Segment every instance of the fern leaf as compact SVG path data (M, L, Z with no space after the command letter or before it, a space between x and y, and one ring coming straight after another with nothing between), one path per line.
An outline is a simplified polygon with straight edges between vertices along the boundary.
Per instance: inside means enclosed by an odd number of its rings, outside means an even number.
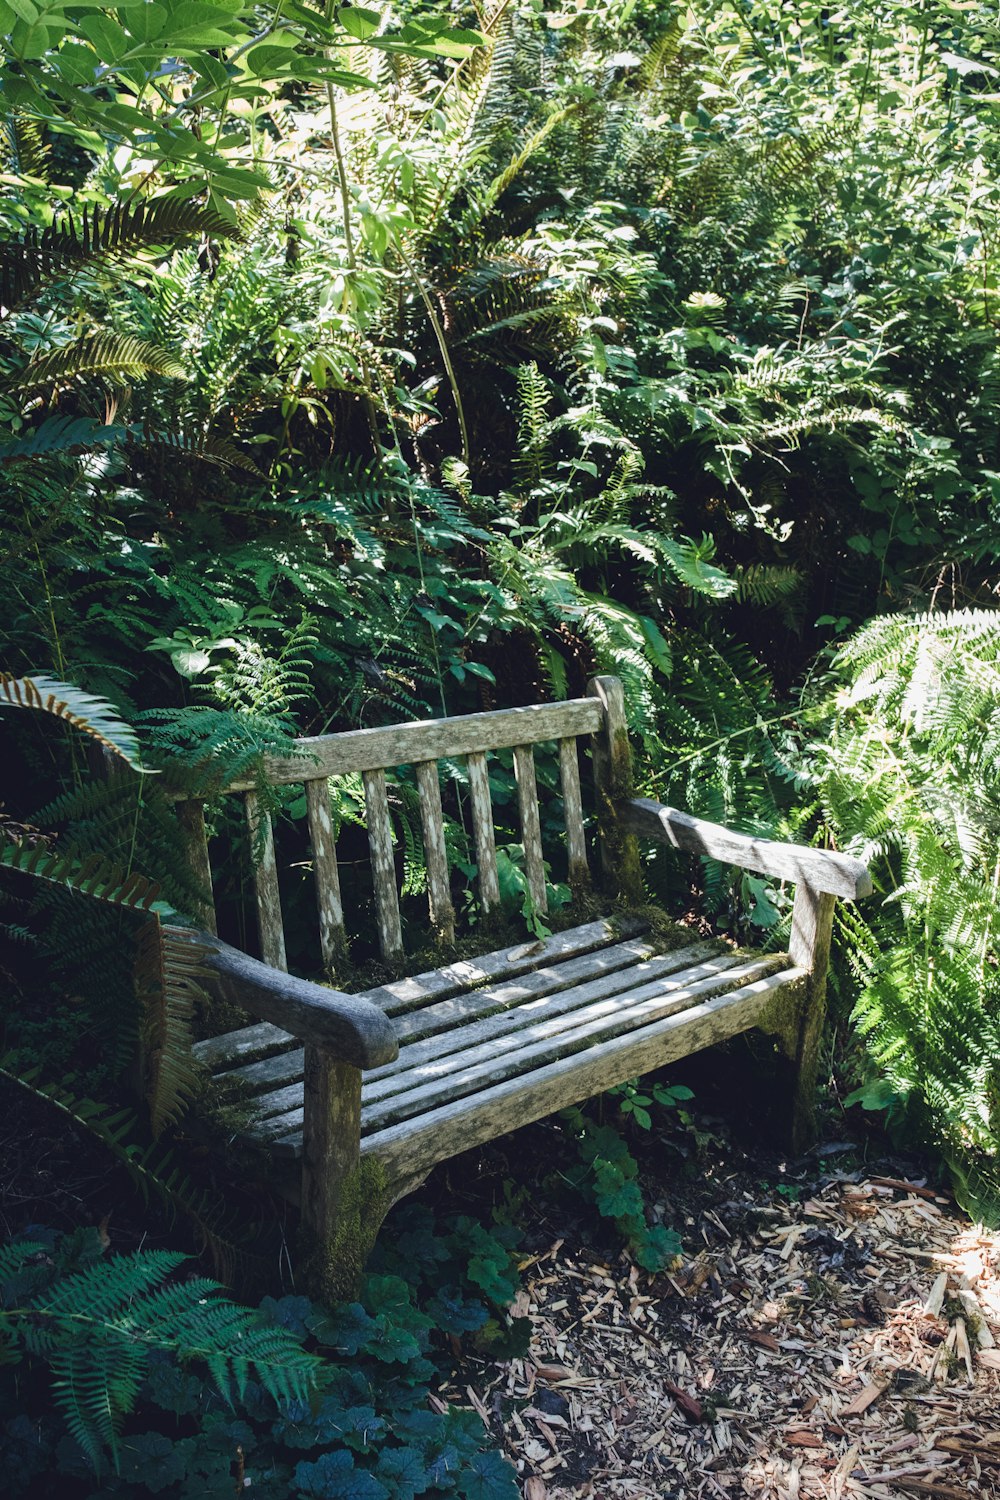
M138 743L133 729L120 718L108 701L73 685L38 674L16 678L0 671L0 707L24 708L46 713L62 719L101 744L128 763L134 770L143 771Z
M66 383L82 375L104 374L113 377L137 378L151 373L170 378L184 378L184 367L170 354L139 338L107 332L98 332L84 336L32 360L15 382L15 388L22 391L33 391Z
M124 435L124 429L116 425L103 423L91 418L60 415L50 416L36 428L11 441L0 444L0 463L13 463L55 452L67 452L77 449L87 449L99 446L109 446L119 441Z
M163 197L146 203L116 204L105 210L98 207L85 209L79 220L70 213L42 231L32 228L22 239L0 246L0 310L11 311L33 295L44 283L101 262L126 258L140 251L167 247L179 239L199 235L226 237L238 232L233 224L214 211L180 198Z

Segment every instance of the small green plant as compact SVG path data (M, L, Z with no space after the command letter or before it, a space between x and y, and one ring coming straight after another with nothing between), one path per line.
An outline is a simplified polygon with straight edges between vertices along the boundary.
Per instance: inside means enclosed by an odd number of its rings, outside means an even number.
M684 1085L666 1085L655 1082L648 1085L648 1092L643 1092L643 1087L638 1080L630 1080L607 1090L607 1095L618 1098L620 1113L644 1130L650 1130L652 1126L650 1107L653 1103L672 1109L693 1098L693 1092Z
M650 1272L662 1270L678 1255L682 1244L676 1232L660 1224L650 1224L639 1176L639 1166L621 1134L610 1125L597 1123L577 1108L561 1112L575 1140L581 1165L569 1176L570 1182L603 1217L611 1219L624 1238L637 1263Z
M0 1360L13 1365L27 1359L45 1362L54 1377L53 1398L76 1442L99 1474L109 1459L119 1469L123 1420L132 1412L153 1351L170 1355L181 1366L202 1365L216 1390L228 1401L245 1394L250 1374L275 1401L305 1400L316 1385L320 1363L281 1328L263 1323L255 1314L220 1295L221 1287L205 1278L174 1279L187 1258L177 1252L153 1250L102 1260L104 1245L97 1231L81 1230L51 1248L43 1241L24 1238L0 1249Z

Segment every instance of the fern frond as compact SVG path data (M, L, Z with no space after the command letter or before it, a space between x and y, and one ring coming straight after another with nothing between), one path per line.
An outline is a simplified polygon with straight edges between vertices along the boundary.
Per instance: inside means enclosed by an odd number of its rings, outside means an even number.
M117 204L107 209L86 208L78 220L71 213L43 230L31 229L22 239L0 245L0 314L12 310L36 293L43 284L104 261L124 259L140 251L166 247L179 239L196 235L231 236L236 232L232 223L211 209L202 208L189 200L167 197L144 202Z
M136 770L142 770L139 747L133 728L122 720L110 703L71 684L35 674L18 679L0 671L0 707L24 708L46 713L62 719L101 744Z
M14 388L26 392L64 384L82 375L104 374L114 378L135 378L150 374L176 379L185 378L185 368L170 354L137 337L104 332L84 336L32 360L14 381Z

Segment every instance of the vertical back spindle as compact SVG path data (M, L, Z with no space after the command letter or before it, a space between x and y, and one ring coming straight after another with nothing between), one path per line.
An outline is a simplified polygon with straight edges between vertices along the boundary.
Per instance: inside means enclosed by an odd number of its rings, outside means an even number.
M337 964L346 955L347 945L338 866L330 806L329 786L325 777L305 782L308 824L313 855L315 888L323 965L329 977L334 977Z
M287 966L273 832L270 815L260 808L258 793L250 791L245 794L245 810L254 855L262 840L262 855L253 872L260 948L263 961L276 969L287 971Z
M217 924L213 893L213 885L203 805L198 799L179 801L176 805L176 814L181 830L185 854L190 871L200 891L204 892L204 898L199 901L194 914L203 927L213 935L217 935Z
M388 960L400 958L403 950L401 925L397 891L392 829L385 772L381 769L363 772L366 806L366 816L372 864L374 889L381 955Z
M546 913L547 899L539 814L537 786L531 745L514 746L513 754L527 882L532 904L537 912Z
M637 839L623 829L618 813L620 804L632 795L631 749L629 741L622 682L615 676L599 676L588 682L588 694L600 700L604 713L604 728L593 736L593 759L601 849L601 860L604 877L627 902L638 903L643 897Z
M589 885L589 876L583 818L581 788L576 737L570 737L559 740L560 775L567 843L569 884L573 890L586 889Z
M450 889L440 789L436 760L417 763L415 770L419 796L427 875L430 920L440 942L449 945L454 942L455 918Z
M480 904L485 915L498 906L500 902L492 808L485 753L481 752L469 752L466 757L475 846L479 877Z

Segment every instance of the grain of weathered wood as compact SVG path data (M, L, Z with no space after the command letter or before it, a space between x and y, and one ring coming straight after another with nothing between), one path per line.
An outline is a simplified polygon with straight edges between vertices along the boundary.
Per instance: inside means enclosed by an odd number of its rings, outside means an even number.
M395 1080L395 1092L379 1099L377 1086L367 1084L362 1099L362 1131L368 1134L404 1118L414 1120L445 1102L476 1094L501 1080L533 1071L559 1057L581 1054L602 1055L610 1040L701 1004L709 996L743 990L776 971L788 971L788 955L767 955L752 961L729 955L730 966L687 983L681 974L675 980L642 987L642 991L586 1007L578 1016L553 1018L505 1040L496 1038L461 1055L446 1058L438 1076L432 1077L430 1068L420 1068ZM301 1127L301 1093L296 1085L272 1092L254 1102L260 1116L251 1131L259 1139L276 1138Z
M589 884L589 875L583 817L582 800L577 740L573 738L562 738L559 743L560 776L567 844L568 870L568 881L573 890L585 889Z
M273 832L269 813L261 808L259 794L249 790L245 795L245 810L255 864L253 874L259 940L261 955L265 963L278 970L287 971L287 965Z
M702 980L710 981L724 972L741 970L747 962L746 956L729 952L719 953L706 944L670 954L657 956L547 994L527 994L510 1002L508 1009L486 1013L459 1026L412 1041L401 1040L399 1059L366 1075L371 1102L466 1065L473 1050L481 1046L493 1050L521 1048L534 1037L549 1034L535 1029L554 1021L553 1031L572 1029L601 1014L595 1007L607 1005L608 1011L627 1016L633 1005L651 997L686 989Z
M496 980L517 976L606 946L616 941L648 931L649 921L624 913L613 920L599 919L537 941L517 943L471 959L463 960L364 991L364 997L394 1016Z
M631 797L633 788L630 746L622 685L619 678L601 675L588 682L588 693L600 703L602 710L602 727L591 740L602 870L605 882L629 904L641 903L643 894L637 841L621 819L620 810L624 802Z
M597 732L601 723L599 706L586 698L433 720L425 720L297 740L299 754L290 758L267 757L265 768L268 781L274 785L297 783L308 777L328 777L413 764L419 761L449 759L525 744ZM230 791L247 790L253 783L242 781L231 783Z
M650 941L630 940L524 974L519 978L487 986L397 1017L392 1024L401 1046L400 1059L368 1074L369 1081L406 1066L405 1056L418 1057L418 1049L429 1049L427 1056L462 1047L468 1025L501 1012L508 1012L548 995L559 993L611 975L618 986L625 987L631 982L624 973L652 960L658 950ZM287 1045L280 1051L267 1036L269 1056L258 1055L252 1048L253 1037L243 1044L239 1058L217 1050L214 1055L217 1072L237 1080L255 1093L302 1078L302 1050L288 1050L286 1033L278 1033ZM719 944L707 942L688 946L656 960L658 973L684 968L718 951Z
M563 1057L602 1047L607 1041L690 1008L709 995L735 991L788 966L786 955L770 955L750 961L734 962L731 957L719 958L717 972L710 972L713 960L699 967L701 977L689 979L683 974L667 977L624 994L599 1000L571 1013L549 1015L517 1031L513 1036L495 1036L438 1064L425 1064L395 1078L393 1092L380 1094L379 1085L371 1087L363 1114L364 1130L376 1130L401 1118L411 1118L449 1100L472 1094L507 1078Z
M472 751L466 758L469 786L469 794L478 871L479 897L483 913L487 914L499 907L500 897L496 858L495 839L491 798L485 753Z
M756 838L692 816L649 799L629 800L622 809L623 819L634 832L680 849L784 880L808 883L818 891L856 901L872 892L871 878L865 865L859 860L837 853Z
M401 1046L407 1049L431 1037L440 1049L446 1037L453 1034L459 1046L465 1026L500 1012L517 1010L525 1004L590 983L627 988L630 981L627 977L639 964L654 963L658 972L672 972L717 950L718 945L701 945L657 958L651 945L630 943L614 946L555 967L528 973L522 977L433 1004L395 1019L394 1024Z
M334 1268L328 1265L329 1249L337 1242L345 1212L350 1213L354 1205L344 1201L357 1179L360 1157L361 1070L333 1057L321 1048L311 1044L306 1049L304 1088L304 1126L301 1183L301 1215L306 1257L306 1281L314 1295L329 1296L331 1289L327 1284L331 1271L342 1275L345 1268ZM348 1274L353 1278L361 1269L352 1265Z
M191 1051L199 1064L215 1072L266 1057L288 1047L295 1039L287 1032L269 1023L262 1022L195 1043Z
M377 769L363 773L366 807L366 818L371 858L377 922L381 954L387 960L399 959L403 950L397 889L392 826L389 808L386 778L383 770Z
M798 885L794 902L789 946L793 961L810 971L805 995L798 1017L797 1034L789 1035L786 1041L795 1069L795 1079L791 1102L790 1136L793 1150L800 1153L812 1146L816 1133L816 1091L820 1045L826 1013L826 983L836 897L803 882Z
M557 967L526 975L523 979L476 992L397 1019L394 1026L401 1045L397 1060L365 1073L366 1097L375 1100L406 1084L398 1079L425 1064L448 1069L453 1055L501 1035L509 1036L511 1046L518 1042L511 1034L550 1016L568 1013L599 1000L621 995L627 1004L634 990L670 975L682 973L687 984L745 961L737 953L719 953L719 944L706 941L663 955L655 955L649 945L636 942L619 945ZM303 1049L287 1049L266 1059L251 1061L221 1074L222 1079L237 1080L252 1094L266 1094L301 1082L304 1060ZM417 1041L400 1034L408 1024ZM279 1108L291 1108L297 1101L291 1096Z
M391 1021L385 1013L359 996L351 995L280 972L206 933L170 927L171 934L178 941L196 944L205 976L200 981L212 996L244 1009L293 1036L316 1043L343 1060L363 1068L376 1067L397 1057L398 1045Z
M218 931L213 894L213 881L204 814L204 806L200 800L186 799L175 803L175 811L180 828L186 858L197 887L203 895L194 914L205 929L214 934Z
M525 871L529 893L534 911L544 914L548 909L544 864L541 837L537 786L532 748L526 745L514 746L513 755L525 865Z
M717 996L641 1030L616 1038L584 1055L565 1058L460 1101L433 1110L415 1121L406 1121L364 1138L361 1153L377 1157L391 1177L406 1170L417 1172L584 1099L604 1089L705 1048L753 1026L772 1003L777 992L804 979L802 972L794 969L770 976L734 993ZM292 1131L287 1145L300 1150L301 1132Z
M313 855L315 891L319 923L321 953L325 971L332 978L339 963L343 961L347 948L347 943L338 866L334 836L328 783L325 779L305 782L307 816Z
M440 787L436 760L418 762L415 768L419 796L426 866L430 921L439 941L447 946L453 943L455 934L455 917L451 896Z

